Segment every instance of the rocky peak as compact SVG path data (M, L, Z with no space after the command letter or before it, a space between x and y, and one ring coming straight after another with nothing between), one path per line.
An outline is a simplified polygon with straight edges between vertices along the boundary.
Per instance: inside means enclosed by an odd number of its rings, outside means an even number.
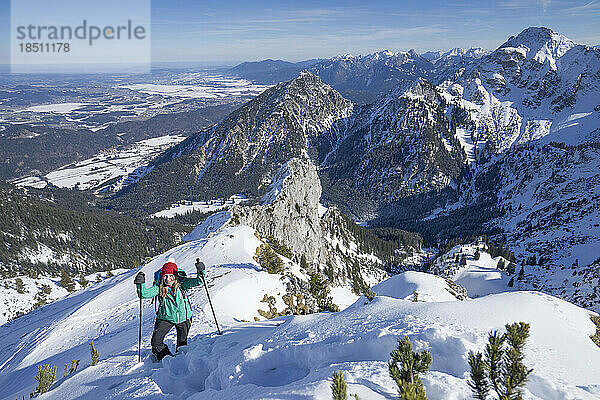
M521 32L519 35L511 37L495 51L512 52L518 52L528 59L533 59L542 64L549 62L553 69L556 69L556 60L577 44L572 40L545 27L530 27Z
M251 207L243 206L235 206L232 210L234 221L253 227L263 237L272 236L289 247L295 255L305 255L308 260L318 260L323 253L322 234L319 219L318 204L321 193L321 184L315 167L307 158L293 158L283 165L276 174L267 192L261 200L260 204Z

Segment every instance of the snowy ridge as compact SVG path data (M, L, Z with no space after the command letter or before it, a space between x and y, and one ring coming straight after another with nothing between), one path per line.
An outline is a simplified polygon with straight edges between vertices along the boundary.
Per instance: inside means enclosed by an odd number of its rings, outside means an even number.
M278 308L284 306L279 300L284 290L281 276L262 273L251 257L260 242L249 227L225 228L208 239L192 241L168 251L140 268L148 277L170 257L174 257L182 269L191 272L195 258L199 257L207 264L209 287L218 320L224 329L224 336L215 336L212 318L203 288L191 289L189 296L195 315L186 350L157 364L147 361L154 310L149 301L144 301L143 364L136 364L138 303L132 281L137 269L109 279L97 286L83 290L0 327L0 398L10 399L28 394L34 387L35 365L43 363L60 366L73 359L81 359L79 371L58 381L44 398L74 399L83 397L98 399L160 398L173 399L255 399L291 397L329 398L331 374L338 369L345 372L350 392L366 399L385 399L396 396L396 387L387 372L387 363L399 337L409 336L416 350L429 349L433 355L433 365L422 377L429 400L469 399L467 355L469 351L482 351L489 331L517 320L531 323L531 335L525 347L525 364L534 370L523 392L525 400L594 399L599 395L600 349L588 337L596 331L587 311L551 296L535 292L502 293L464 301L449 298L440 278L422 273L402 273L373 288L380 293L370 304L363 296L342 312L283 317L263 322L241 322L255 318L257 308L267 308L260 301L265 293L276 296ZM90 368L87 340L93 340L100 353L100 364ZM419 303L403 299L416 289L421 293ZM166 339L171 346L175 336L173 331Z

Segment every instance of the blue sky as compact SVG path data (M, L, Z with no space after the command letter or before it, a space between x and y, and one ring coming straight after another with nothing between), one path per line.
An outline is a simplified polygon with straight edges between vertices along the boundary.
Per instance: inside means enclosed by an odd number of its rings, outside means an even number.
M445 1L386 1L382 0L358 1L231 1L153 0L151 4L152 16L152 58L154 62L178 61L233 64L241 61L271 58L295 61L311 58L330 57L343 53L364 54L384 49L396 51L414 48L419 52L430 50L446 50L453 47L479 46L493 50L511 36L530 26L546 26L580 43L595 45L600 44L600 0L568 1L561 0ZM0 0L0 35L7 38L9 34L9 0ZM0 62L7 59L5 47L0 53Z

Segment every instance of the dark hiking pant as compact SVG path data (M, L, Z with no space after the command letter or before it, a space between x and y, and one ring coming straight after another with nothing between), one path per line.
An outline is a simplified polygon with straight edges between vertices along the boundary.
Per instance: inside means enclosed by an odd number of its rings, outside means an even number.
M158 360L160 360L171 353L167 345L166 346L163 342L166 335L175 325L177 333L177 348L187 345L187 338L191 323L191 319L189 319L184 322L178 324L174 324L166 320L156 319L155 326L151 341L152 351L156 356Z

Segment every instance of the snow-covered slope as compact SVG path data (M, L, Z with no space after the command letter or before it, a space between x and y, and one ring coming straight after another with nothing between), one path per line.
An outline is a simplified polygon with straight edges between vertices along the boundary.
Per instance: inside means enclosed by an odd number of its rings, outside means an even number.
M14 182L17 186L23 186L44 187L49 183L59 187L74 188L82 190L92 189L117 191L135 180L135 177L147 172L144 167L155 157L170 147L182 141L186 137L166 135L162 137L147 139L122 148L115 148L104 151L92 158L64 166L41 177L33 176L19 179Z
M122 399L142 397L152 399L233 399L329 398L330 375L337 370L345 371L350 391L365 399L394 398L396 388L387 373L387 361L399 337L408 336L418 350L429 349L433 355L433 365L423 378L429 399L469 399L467 354L470 350L482 351L490 329L501 329L507 322L524 321L531 323L531 335L525 349L525 364L534 370L525 389L525 399L592 399L600 397L600 349L588 338L596 331L589 312L559 299L536 292L499 293L461 302L447 292L444 279L427 274L411 272L398 275L373 288L378 294L371 303L361 296L353 305L338 313L323 313L304 316L287 316L261 322L246 322L258 318L257 308L268 308L260 301L266 293L275 297L277 308L283 307L284 278L261 271L253 259L254 250L260 243L251 228L241 225L218 231L208 238L189 242L166 252L140 268L116 276L39 309L0 327L0 398L13 399L33 392L36 364L58 365L58 382L41 399ZM154 315L153 305L144 300L142 365L137 363L138 302L132 280L139 269L149 277L170 257L174 257L182 269L192 273L197 256L207 264L209 287L216 314L224 334L218 337L203 287L192 289L189 294L195 315L186 350L157 364L149 363L149 343ZM94 367L89 366L89 340L93 340L100 354L100 363ZM62 377L62 365L80 359L79 372ZM421 293L419 302L405 300L415 291ZM172 345L175 335L172 331L166 341Z
M69 291L60 285L60 277L55 277L47 275L41 275L34 277L23 275L12 278L8 278L0 280L0 286L4 288L0 293L0 304L2 308L0 315L0 325L6 322L30 311L41 305L52 302L68 295ZM81 276L73 277L73 290L78 290L88 285L93 285L101 281L104 277L111 276L122 273L127 270L122 269L118 269L103 273L97 272L84 276L88 283L80 283ZM22 287L17 283L19 279L22 283Z
M153 305L144 300L143 319L143 363L137 364L138 301L132 281L138 269L113 277L44 307L0 327L0 399L26 396L34 389L36 364L58 365L58 382L41 399L126 399L130 398L167 399L233 399L329 398L331 373L337 370L345 371L350 391L365 399L384 399L396 396L396 389L387 372L387 363L399 337L408 336L418 350L431 349L434 363L423 378L429 399L467 399L472 396L467 385L468 373L467 355L470 350L482 351L490 329L502 329L507 322L523 321L531 323L531 336L525 348L525 364L534 370L526 387L524 399L592 399L600 397L600 349L588 338L596 331L589 312L561 300L536 292L501 293L463 301L448 297L440 278L420 273L400 274L374 288L381 292L371 303L362 297L342 312L283 317L261 322L247 322L258 316L256 310L267 306L259 301L266 293L279 299L285 288L280 275L270 275L260 270L251 256L259 241L250 227L240 226L223 229L206 239L189 242L166 252L140 268L148 277L170 257L174 257L181 268L191 273L197 256L207 264L209 287L218 320L225 333L217 336L204 288L193 288L189 295L195 314L187 350L153 365L147 360L154 313ZM100 363L94 367L89 366L89 340L93 340L100 354ZM62 366L74 359L82 360L76 373L62 377ZM416 289L423 294L419 302L404 300L405 295ZM174 335L172 331L166 341L173 346Z
M485 244L478 241L469 245L459 245L452 248L445 254L436 259L430 269L432 273L448 278L466 289L469 297L477 297L514 290L514 289L508 286L511 277L506 271L497 269L499 260L503 257L499 256L492 258L487 249ZM460 260L464 257L465 261L463 266ZM508 266L508 260L502 260Z

